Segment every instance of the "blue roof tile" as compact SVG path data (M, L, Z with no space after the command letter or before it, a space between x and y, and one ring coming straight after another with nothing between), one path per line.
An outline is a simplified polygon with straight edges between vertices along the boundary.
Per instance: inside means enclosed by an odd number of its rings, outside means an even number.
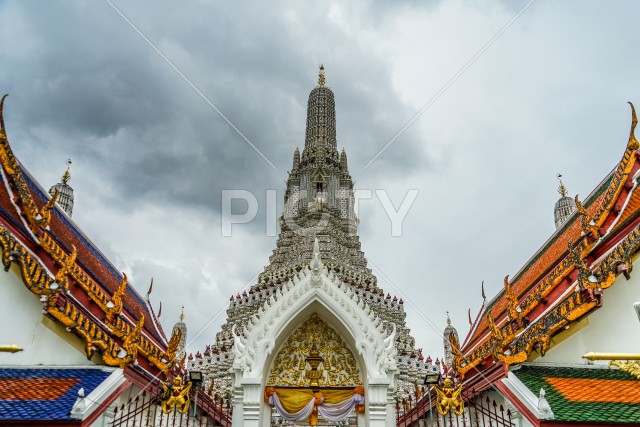
M112 372L102 369L88 368L0 368L0 420L35 420L39 421L70 420L69 414L77 398L79 389L84 388L85 396L89 394L103 382Z

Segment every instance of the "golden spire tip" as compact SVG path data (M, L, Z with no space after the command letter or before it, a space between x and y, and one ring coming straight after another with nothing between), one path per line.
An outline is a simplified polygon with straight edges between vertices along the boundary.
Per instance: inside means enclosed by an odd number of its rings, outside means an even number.
M62 182L63 184L67 184L71 177L70 172L70 166L72 163L71 159L67 159L66 164L67 162L67 168L62 177Z
M568 193L568 192L562 181L562 174L558 173L557 172L556 177L559 180L560 184L558 188L558 192L561 196L562 197L567 197Z
M323 63L322 65L321 63L319 70L319 72L318 83L320 87L324 87L324 86L326 82Z

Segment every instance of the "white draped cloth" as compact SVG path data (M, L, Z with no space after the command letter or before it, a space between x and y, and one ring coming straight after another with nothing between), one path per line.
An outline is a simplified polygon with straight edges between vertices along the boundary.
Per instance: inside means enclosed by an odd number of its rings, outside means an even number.
M336 404L324 403L318 406L318 411L321 416L328 421L335 422L345 419L353 410L356 404L364 404L364 396L355 393L352 397Z

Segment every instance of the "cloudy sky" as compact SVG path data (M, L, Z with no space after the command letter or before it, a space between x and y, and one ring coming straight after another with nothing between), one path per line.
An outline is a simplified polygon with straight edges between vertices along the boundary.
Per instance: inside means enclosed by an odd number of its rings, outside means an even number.
M264 200L267 190L276 190L281 208L285 180L295 146L304 144L307 93L315 86L318 64L325 63L328 84L336 95L338 145L346 147L357 189L385 190L397 207L410 189L420 191L403 224L402 236L392 236L390 221L377 197L360 203L361 237L364 251L383 288L408 300L407 319L420 348L440 356L447 309L462 337L468 332L467 308L476 313L481 304L480 284L484 280L489 297L501 290L503 276L515 274L553 232L553 206L558 197L556 173L562 172L571 195L585 197L618 162L627 141L630 119L627 101L640 102L640 46L637 29L638 1L401 1L231 2L209 1L0 1L0 91L11 93L5 105L5 119L12 147L25 166L46 188L58 181L68 157L73 160L71 183L75 190L74 220L120 269L128 273L142 294L154 277L153 306L163 302L162 324L170 330L184 304L191 338L203 331L191 346L193 352L214 341L230 296L245 288L267 263L276 238L266 235ZM234 227L232 237L221 237L221 194L223 189L246 189L255 194L261 206L255 221ZM369 163L392 140L386 151ZM261 158L248 141L268 159Z

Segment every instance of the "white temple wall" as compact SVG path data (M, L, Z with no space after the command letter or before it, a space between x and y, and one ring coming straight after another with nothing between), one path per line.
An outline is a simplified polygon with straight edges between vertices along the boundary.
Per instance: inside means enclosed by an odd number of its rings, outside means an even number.
M637 338L640 334L640 322L632 304L640 300L640 262L631 273L631 278L627 281L623 275L619 275L614 284L603 292L603 306L579 322L572 324L570 329L552 338L552 345L543 358L539 357L532 362L536 363L585 364L586 360L581 357L588 352L630 353L640 353L640 342ZM608 361L593 361L594 364L608 364Z
M21 353L8 353L0 352L0 365L5 366L15 365L28 366L40 365L49 366L90 366L96 363L87 360L82 341L72 333L68 332L62 325L42 314L42 304L37 296L29 291L22 281L20 270L16 264L12 264L11 268L8 272L0 271L0 326L0 344L6 345L14 344L24 348Z

